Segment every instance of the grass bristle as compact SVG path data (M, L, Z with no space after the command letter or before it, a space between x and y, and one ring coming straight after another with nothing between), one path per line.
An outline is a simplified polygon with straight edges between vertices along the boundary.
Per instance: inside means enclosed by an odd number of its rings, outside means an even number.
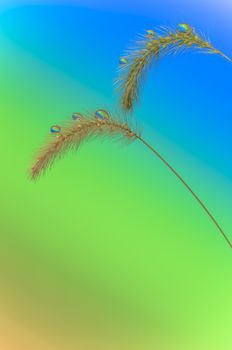
M71 122L67 125L61 128L61 133L55 137L49 137L49 139L39 151L37 155L34 163L30 170L30 177L34 180L40 176L44 172L53 165L54 161L61 157L66 151L73 149L78 149L79 146L91 138L100 137L105 137L111 140L115 139L118 141L129 141L133 140L135 135L137 135L138 131L133 131L126 117L114 116L110 115L110 119L98 119L92 114L87 114L80 120Z
M137 40L133 48L127 50L125 57L128 60L127 64L119 67L119 76L115 82L118 91L121 95L121 105L124 110L132 110L134 103L139 100L139 88L145 77L147 69L153 61L159 60L164 56L177 53L189 49L200 50L208 54L218 54L230 61L232 60L215 48L213 46L204 35L200 35L196 33L195 29L189 26L189 31L185 32L181 32L179 29L174 30L167 27L160 27L155 31L156 35L152 38L146 38L146 36L140 36L140 40Z

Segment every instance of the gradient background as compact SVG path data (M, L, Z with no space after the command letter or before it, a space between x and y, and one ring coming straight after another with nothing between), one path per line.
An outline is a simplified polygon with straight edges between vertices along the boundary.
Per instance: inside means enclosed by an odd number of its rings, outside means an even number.
M0 4L0 114L1 118L0 247L0 348L4 350L33 349L162 349L169 350L214 349L226 350L232 348L232 267L231 252L215 227L196 202L175 178L151 152L138 143L125 147L97 141L88 144L77 154L69 154L36 183L29 182L27 172L35 151L43 141L51 125L60 123L74 112L102 108L118 108L118 99L112 88L119 57L137 34L161 24L174 25L180 22L187 22L209 35L214 45L232 57L232 3L228 0L213 1L205 0L150 0L16 1L6 0ZM232 65L221 57L189 53L166 58L150 71L141 95L142 102L135 108L135 114L144 126L144 137L165 156L184 177L218 219L232 240L232 141L231 137L232 121Z

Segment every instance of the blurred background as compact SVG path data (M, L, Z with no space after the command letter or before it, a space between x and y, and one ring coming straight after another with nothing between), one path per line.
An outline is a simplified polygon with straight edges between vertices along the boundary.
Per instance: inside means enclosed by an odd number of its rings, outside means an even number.
M0 344L1 350L36 349L79 349L198 350L205 349L226 350L232 348L232 306L231 251L212 223L189 193L150 151L138 143L125 147L99 141L89 142L76 154L69 153L35 184L29 180L28 171L37 148L42 144L51 126L71 118L72 113L103 108L111 110L119 109L118 98L113 88L119 58L138 34L161 25L175 26L181 22L186 22L207 34L216 47L232 58L232 5L230 0L142 0L2 1L0 7L0 114L1 118L0 245ZM144 128L144 137L179 171L216 217L232 240L232 166L231 157L232 101L231 96L232 64L219 56L188 52L181 55L165 58L150 70L141 93L141 100L133 112Z

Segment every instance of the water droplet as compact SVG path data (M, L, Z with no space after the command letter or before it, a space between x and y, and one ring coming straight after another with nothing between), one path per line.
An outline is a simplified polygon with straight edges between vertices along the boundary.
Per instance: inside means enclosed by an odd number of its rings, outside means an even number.
M122 65L124 65L128 63L128 61L126 57L121 57L119 60L119 64Z
M151 30L147 30L146 32L146 34L147 32L146 37L150 39L154 38L155 34L155 31Z
M51 125L50 132L54 134L59 134L61 130L61 127L58 125L53 125L52 127Z
M103 110L97 110L95 113L95 117L98 119L109 119L110 117L109 113L107 111Z
M82 114L77 112L72 114L72 119L75 120L81 120L79 119L83 118Z
M192 28L187 24L186 23L182 23L177 26L178 31L185 33L192 32Z

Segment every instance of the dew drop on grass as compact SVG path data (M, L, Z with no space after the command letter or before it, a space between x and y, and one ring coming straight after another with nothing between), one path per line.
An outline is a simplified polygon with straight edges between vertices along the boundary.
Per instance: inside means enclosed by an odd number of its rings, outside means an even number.
M147 32L146 37L150 39L154 38L155 34L155 31L151 30L147 30L146 32L146 34Z
M122 65L124 65L128 63L128 62L127 58L123 57L122 56L119 60L119 64Z
M182 23L177 26L178 31L185 33L189 33L192 32L192 28L187 24L186 23Z
M52 127L51 125L50 132L53 134L59 134L61 130L61 127L58 125L53 125Z
M95 113L95 117L98 119L109 119L110 117L109 113L107 111L103 110L97 110Z

